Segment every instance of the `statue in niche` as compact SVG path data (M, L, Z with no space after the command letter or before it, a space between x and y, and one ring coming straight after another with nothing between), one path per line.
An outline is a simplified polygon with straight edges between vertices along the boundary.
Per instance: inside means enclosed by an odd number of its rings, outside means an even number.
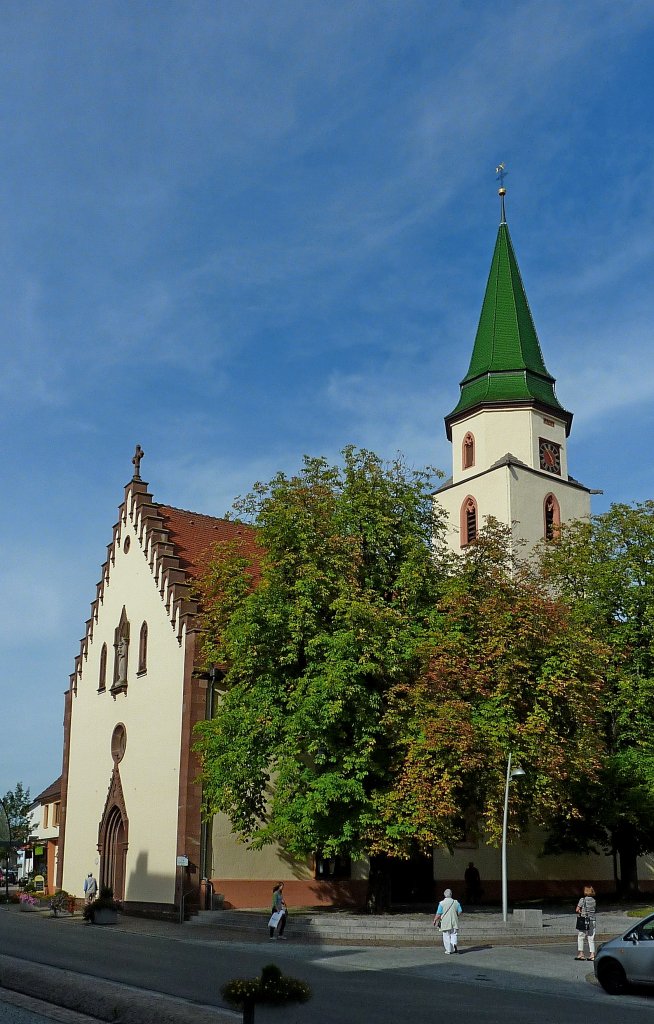
M129 640L123 636L119 641L117 651L117 685L127 684L127 672L128 650Z

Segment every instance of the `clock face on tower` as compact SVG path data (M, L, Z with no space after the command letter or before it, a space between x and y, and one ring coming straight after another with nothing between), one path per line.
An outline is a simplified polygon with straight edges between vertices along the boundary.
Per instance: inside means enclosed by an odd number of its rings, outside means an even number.
M561 475L561 451L560 444L541 438L539 440L539 463L541 469L557 475Z

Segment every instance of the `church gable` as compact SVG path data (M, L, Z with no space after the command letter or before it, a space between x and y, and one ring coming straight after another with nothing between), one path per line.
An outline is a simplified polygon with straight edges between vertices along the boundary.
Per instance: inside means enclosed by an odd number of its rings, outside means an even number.
M101 578L96 587L96 594L70 680L73 694L82 676L106 594L116 570L116 561L121 553L128 553L135 539L146 561L178 645L182 646L184 635L195 627L198 605L192 595L193 583L208 566L214 544L234 540L242 544L245 554L251 558L256 578L260 554L253 530L248 526L154 502L147 485L136 473L125 489L125 495L101 571ZM135 630L133 641L138 644L145 623L130 623L124 606L123 613L115 628L113 668L109 670L112 682L111 693L122 692L126 689L131 628ZM140 663L142 651L136 651L131 656Z

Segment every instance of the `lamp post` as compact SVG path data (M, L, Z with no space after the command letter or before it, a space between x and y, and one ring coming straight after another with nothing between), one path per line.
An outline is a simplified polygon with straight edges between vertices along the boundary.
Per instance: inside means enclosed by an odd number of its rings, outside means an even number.
M507 836L508 814L509 788L511 780L525 775L524 770L519 767L511 768L511 752L508 756L504 805L502 841L502 911L504 924L506 923L508 914L507 861Z

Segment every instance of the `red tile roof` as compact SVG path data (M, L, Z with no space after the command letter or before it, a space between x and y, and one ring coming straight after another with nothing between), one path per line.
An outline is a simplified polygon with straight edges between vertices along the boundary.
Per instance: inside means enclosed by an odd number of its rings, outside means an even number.
M211 558L213 546L218 542L237 541L242 545L243 555L250 559L256 580L259 576L259 563L263 552L257 543L255 530L250 526L165 505L156 504L175 549L175 554L180 558L180 565L191 577L198 577L205 571Z

